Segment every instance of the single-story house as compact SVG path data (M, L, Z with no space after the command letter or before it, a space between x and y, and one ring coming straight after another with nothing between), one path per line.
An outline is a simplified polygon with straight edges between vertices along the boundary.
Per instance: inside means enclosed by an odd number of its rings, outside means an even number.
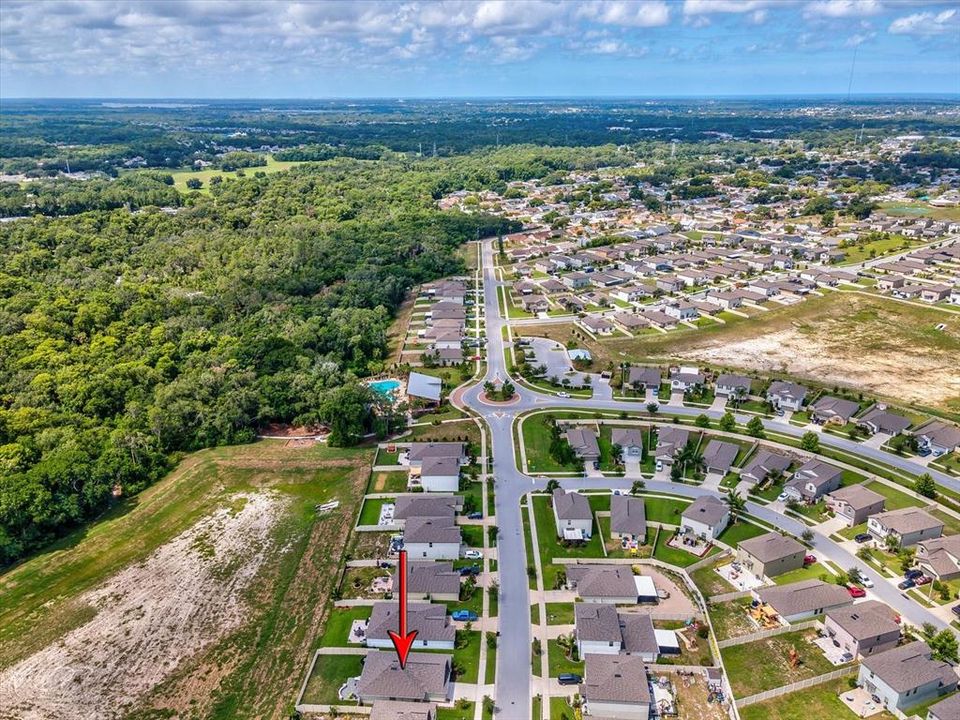
M566 439L577 456L588 462L592 462L598 460L600 456L600 450L596 434L590 428L575 426L566 430L565 435Z
M708 539L715 539L721 534L728 524L730 516L728 506L722 501L710 495L700 496L681 513L681 530L685 533L690 533Z
M782 473L788 469L792 462L790 458L767 449L761 448L756 453L742 469L740 475L740 479L755 483L762 483L771 473L776 472Z
M960 535L951 535L927 540L920 541L917 545L915 560L916 564L931 576L942 581L947 581L960 577Z
M411 372L408 377L407 388L407 393L408 398L434 403L439 403L442 395L442 379L416 372Z
M407 623L408 631L417 631L413 648L437 650L454 650L455 629L447 615L445 605L410 601L407 605ZM391 602L378 602L373 605L372 613L366 628L365 639L366 646L383 649L391 649L393 644L388 632L396 632L399 625L399 603Z
M845 587L815 579L811 579L782 585L763 587L752 591L753 596L761 602L769 605L784 621L791 622L812 617L833 609L851 605L853 600Z
M658 389L662 380L662 374L660 369L655 367L630 367L628 375L627 382L637 390L644 389Z
M814 420L825 423L846 424L859 411L859 404L854 401L831 396L823 396L810 406L810 414Z
M799 501L810 503L816 503L822 496L839 488L842 477L842 470L816 457L808 461L795 472L792 479L785 485L784 492L789 496Z
M715 383L715 394L721 396L727 397L739 395L745 396L749 394L751 387L751 379L745 376L727 373L723 373L718 376Z
M808 391L804 386L791 382L778 380L771 383L767 391L767 400L772 403L775 408L796 411L801 410Z
M759 578L767 577L771 578L789 571L802 567L806 551L803 545L793 537L774 532L741 541L738 545L737 560L747 569Z
M625 539L636 542L645 542L646 532L645 508L643 499L624 495L615 495L611 497L610 532L612 538L620 540Z
M412 517L406 520L403 536L403 543L409 558L414 559L447 560L459 560L461 545L461 533L452 517Z
M885 708L903 710L922 703L926 703L956 690L958 682L957 674L949 663L932 659L931 649L926 643L917 641L863 658L857 682L872 695L877 695Z
M611 441L612 445L619 445L624 456L641 457L643 449L642 430L639 428L613 428L611 435Z
M705 376L692 368L690 369L682 368L681 370L671 373L669 378L672 389L686 391L694 387L704 385L706 381Z
M724 475L730 470L740 450L740 446L730 442L712 439L707 445L703 453L704 462L707 472L718 473Z
M407 565L407 581L406 586L408 598L412 600L430 600L446 602L455 602L459 600L461 581L459 572L454 569L451 562L409 561ZM399 587L398 582L394 576L394 587Z
M394 516L394 522L399 525L403 525L408 519L416 517L445 517L452 521L457 512L461 510L463 505L463 497L455 495L439 495L410 494L398 496L395 501Z
M899 547L906 547L914 545L923 540L939 538L943 532L944 523L920 508L908 507L877 514L869 517L867 523L868 532L881 542L886 543L888 537L892 537L896 540Z
M584 712L587 717L616 718L623 720L648 720L652 700L644 661L642 657L629 655L612 655L590 654L585 657L584 680L580 687L580 692L585 704Z
M446 702L450 688L452 655L437 653L411 652L408 656L405 667L401 668L397 653L391 652L370 652L364 658L362 671L357 684L357 695L362 703L372 703L385 700L417 702Z
M910 420L902 416L888 411L884 405L873 405L864 412L856 421L857 427L865 430L872 434L880 432L892 435L898 435L910 426Z
M586 330L594 335L606 336L614 334L615 326L611 321L604 317L600 316L588 316L581 319L579 322Z
M559 488L553 491L552 497L553 511L558 537L566 539L586 539L592 537L593 521L593 515L587 498L576 492L566 492Z
M854 484L828 493L825 498L826 507L845 520L847 526L852 527L867 521L867 517L883 512L886 497L860 484Z
M891 608L885 604L874 600L868 600L857 604L831 610L826 613L824 620L824 629L827 635L846 652L850 653L853 657L873 655L896 647L901 635L901 629Z
M916 437L920 447L929 449L935 454L944 454L954 451L960 444L960 428L940 420L930 420L910 432Z
M580 598L587 603L627 604L648 603L658 603L657 589L651 577L642 575L634 575L630 565L575 564L566 566L567 583L570 588L576 590Z
M545 312L549 309L549 303L545 297L541 295L530 295L521 297L521 305L524 311L536 314L536 313Z

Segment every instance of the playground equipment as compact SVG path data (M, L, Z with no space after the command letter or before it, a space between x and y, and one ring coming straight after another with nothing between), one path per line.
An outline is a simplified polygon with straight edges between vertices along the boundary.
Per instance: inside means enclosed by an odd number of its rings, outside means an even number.
M758 603L751 606L749 613L756 623L763 629L778 627L780 624L778 616L775 610L768 605Z

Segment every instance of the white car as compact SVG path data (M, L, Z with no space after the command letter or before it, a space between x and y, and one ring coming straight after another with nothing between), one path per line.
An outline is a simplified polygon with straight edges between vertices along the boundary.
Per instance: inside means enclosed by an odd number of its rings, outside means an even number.
M469 549L464 552L464 558L469 559L482 559L482 552L478 550Z
M869 588L873 588L874 584L872 580L862 575L861 575L859 579L860 584L864 587Z
M663 470L663 464L662 460L657 460L656 463L656 471L659 472Z
M558 398L570 398L570 394L562 391L557 393Z
M777 498L777 501L782 502L786 502L789 496L785 493L780 493Z

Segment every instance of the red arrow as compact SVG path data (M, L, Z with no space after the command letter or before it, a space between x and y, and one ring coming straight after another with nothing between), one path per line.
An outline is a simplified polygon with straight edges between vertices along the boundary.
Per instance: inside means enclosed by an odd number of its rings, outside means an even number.
M400 550L398 574L399 580L399 633L388 631L389 636L393 643L402 669L404 668L413 642L418 632L416 629L407 634L407 598L406 591L407 569L407 550Z

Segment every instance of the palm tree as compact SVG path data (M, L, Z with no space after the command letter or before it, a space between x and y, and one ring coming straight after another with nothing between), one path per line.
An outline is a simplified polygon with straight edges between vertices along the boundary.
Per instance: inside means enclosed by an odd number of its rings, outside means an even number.
M744 512L746 508L746 501L735 489L729 489L725 498L725 502L727 503L735 523L738 521L740 514Z

